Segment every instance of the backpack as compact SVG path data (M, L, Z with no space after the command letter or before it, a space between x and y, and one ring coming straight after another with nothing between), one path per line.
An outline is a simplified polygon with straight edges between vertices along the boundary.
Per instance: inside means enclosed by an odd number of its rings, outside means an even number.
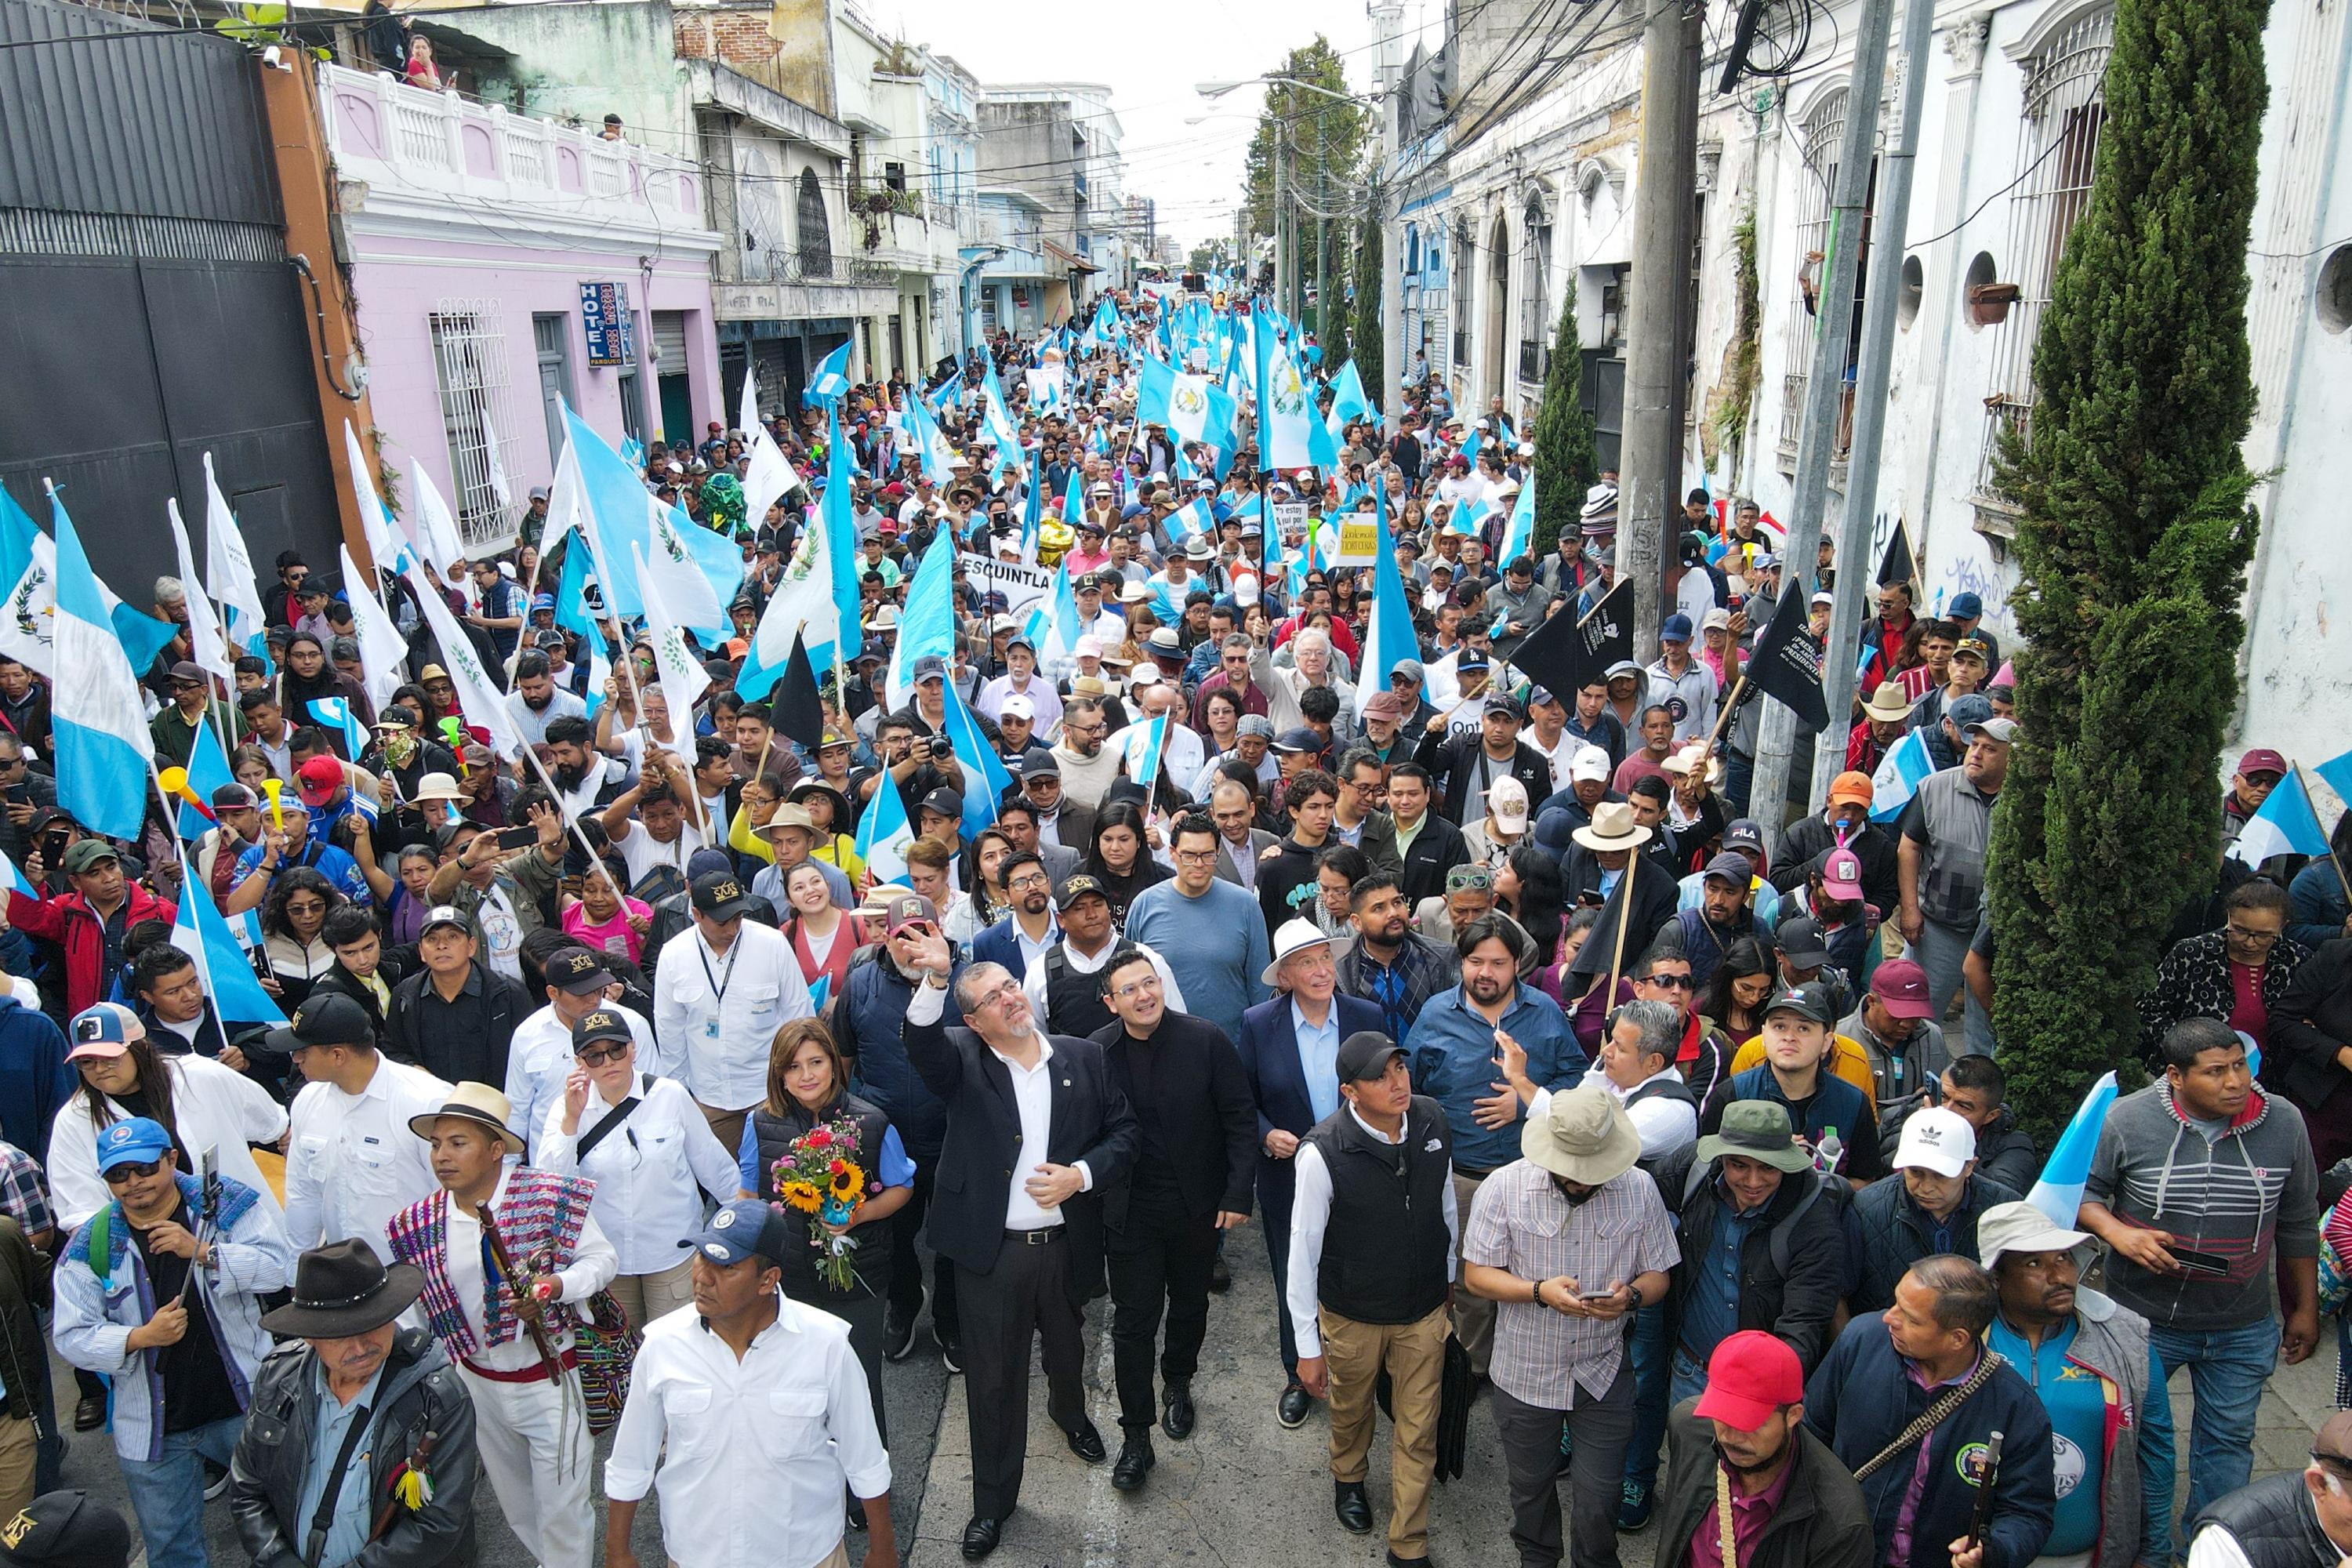
M1851 1186L1841 1178L1816 1171L1794 1173L1793 1180L1811 1178L1801 1197L1790 1212L1773 1224L1767 1235L1772 1267L1785 1279L1790 1267L1790 1238L1798 1224L1817 1204L1827 1201L1835 1215L1841 1215L1853 1195ZM1681 1212L1700 1190L1712 1165L1694 1163L1683 1187Z

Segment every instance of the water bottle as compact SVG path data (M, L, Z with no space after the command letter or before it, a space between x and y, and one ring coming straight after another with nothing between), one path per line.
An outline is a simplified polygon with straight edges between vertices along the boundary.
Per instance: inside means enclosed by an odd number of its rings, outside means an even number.
M1827 1127L1816 1145L1816 1163L1824 1174L1835 1174L1843 1152L1843 1147L1835 1125Z

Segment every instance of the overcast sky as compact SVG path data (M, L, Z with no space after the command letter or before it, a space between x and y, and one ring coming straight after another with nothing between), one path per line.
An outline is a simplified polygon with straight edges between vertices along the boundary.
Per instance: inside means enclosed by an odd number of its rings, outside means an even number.
M1341 53L1351 89L1369 90L1374 79L1373 33L1364 0L1201 0L1181 6L1087 5L1041 12L963 0L857 0L857 7L884 36L903 37L954 57L983 83L1073 80L1108 83L1120 125L1128 194L1155 199L1159 226L1189 245L1232 231L1250 134L1264 100L1262 89L1244 89L1209 105L1192 90L1198 81L1251 77L1277 69L1290 48L1306 45L1319 32ZM1417 26L1434 35L1444 23L1444 0L1406 0L1407 55ZM1205 112L1214 116L1196 127L1184 121Z

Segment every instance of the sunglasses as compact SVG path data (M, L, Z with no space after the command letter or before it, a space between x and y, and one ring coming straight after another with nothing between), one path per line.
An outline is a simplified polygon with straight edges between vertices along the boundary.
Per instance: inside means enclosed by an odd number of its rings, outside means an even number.
M612 1044L600 1048L594 1046L584 1047L575 1051L576 1059L583 1066L593 1068L621 1060L629 1055L633 1047L632 1044Z
M1647 984L1659 987L1689 990L1695 988L1694 977L1688 974L1655 973L1648 978Z
M128 1181L152 1178L163 1168L163 1161L159 1159L140 1163L126 1163L111 1167L104 1175L109 1184L121 1184Z

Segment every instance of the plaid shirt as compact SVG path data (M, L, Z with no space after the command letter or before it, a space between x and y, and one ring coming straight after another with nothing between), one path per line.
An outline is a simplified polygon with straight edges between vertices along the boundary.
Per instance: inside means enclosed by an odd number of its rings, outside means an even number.
M16 1146L0 1140L0 1213L17 1220L28 1238L53 1228L55 1223L44 1172L37 1161Z
M1670 1270L1681 1258L1672 1223L1653 1179L1642 1170L1630 1170L1598 1188L1585 1205L1571 1206L1556 1187L1549 1172L1525 1159L1496 1171L1475 1192L1462 1242L1463 1262L1494 1268L1529 1282L1568 1276L1585 1292L1606 1290L1613 1280L1629 1283L1640 1273ZM1604 1396L1622 1365L1627 1322L1566 1316L1532 1302L1506 1301L1497 1308L1491 1371L1494 1384L1516 1398L1545 1409L1571 1409L1579 1391L1592 1400Z
M1459 962L1452 952L1408 930L1393 963L1383 965L1372 960L1359 939L1337 963L1337 988L1340 993L1371 1002L1381 1008L1388 1035L1401 1047L1407 1046L1412 1025L1430 998L1459 984Z

